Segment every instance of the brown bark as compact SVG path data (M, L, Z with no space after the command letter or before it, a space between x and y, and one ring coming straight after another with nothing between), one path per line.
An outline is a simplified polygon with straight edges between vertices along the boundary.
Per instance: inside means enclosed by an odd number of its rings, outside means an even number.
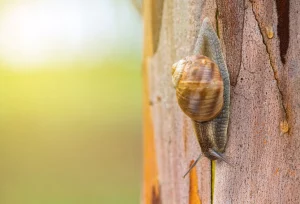
M144 203L201 203L243 203L300 203L300 94L300 47L299 43L300 3L296 0L289 1L251 0L219 0L215 1L195 0L180 1L176 0L144 0L145 43L144 62L145 98L144 102L145 112L145 178L143 199ZM232 163L233 167L218 161L211 167L211 162L206 158L202 158L190 175L190 179L182 177L192 161L198 156L200 149L190 119L185 116L179 108L175 96L175 92L171 83L171 65L178 60L192 53L200 25L205 17L209 17L214 25L222 43L222 47L230 75L231 83L231 111L228 135L229 139L225 153ZM149 169L154 169L150 177L147 173Z

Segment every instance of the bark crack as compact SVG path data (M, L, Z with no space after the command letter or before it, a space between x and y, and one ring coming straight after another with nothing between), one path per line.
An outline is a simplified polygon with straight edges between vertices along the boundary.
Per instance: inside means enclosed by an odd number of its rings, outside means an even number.
M218 4L216 4L216 12L215 16L216 24L216 32L218 37L220 38L219 28L219 24L218 19L219 15Z
M254 16L255 20L256 21L261 35L263 44L265 45L266 51L268 55L269 62L271 66L278 91L279 91L280 98L282 109L284 112L284 118L286 119L288 115L287 112L287 110L284 104L284 98L282 90L280 88L280 83L278 75L278 70L275 66L271 59L271 55L270 51L266 42L263 34L263 30L260 26L259 21L253 7L254 3L255 2L250 1L251 5L251 9Z

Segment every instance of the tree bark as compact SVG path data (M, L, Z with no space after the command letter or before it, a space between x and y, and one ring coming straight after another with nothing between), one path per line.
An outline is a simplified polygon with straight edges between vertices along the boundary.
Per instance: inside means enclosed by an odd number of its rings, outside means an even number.
M175 0L144 0L144 23L145 27L144 62L144 146L144 186L142 203L182 204L187 203L273 203L300 203L300 94L300 26L300 2L296 0L251 0L189 0L185 1ZM228 134L229 138L225 154L233 165L232 167L223 162L213 162L203 157L189 175L190 178L181 178L192 162L198 156L201 151L192 126L191 120L183 114L177 103L175 92L171 82L171 67L173 63L186 56L191 55L202 20L208 16L219 36L230 75L231 85L231 93L230 118Z

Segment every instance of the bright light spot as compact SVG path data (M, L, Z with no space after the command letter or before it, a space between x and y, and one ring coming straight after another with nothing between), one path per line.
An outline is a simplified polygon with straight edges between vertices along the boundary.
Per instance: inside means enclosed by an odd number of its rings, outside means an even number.
M73 51L79 50L82 45L82 18L80 8L78 5L72 6L68 5L64 6L60 4L58 7L53 4L42 4L33 3L29 4L23 4L11 5L5 8L0 17L0 53L1 57L8 61L15 63L33 63L45 60L48 57L53 53L59 54L62 51Z
M110 55L122 55L122 49L127 48L127 52L135 52L140 48L141 42L141 33L139 16L135 16L134 10L130 10L130 4L123 2L91 0L87 1L83 0L40 0L38 1L21 1L17 3L7 3L3 5L0 11L0 60L22 68L28 67L55 60L72 60L79 57L97 59Z

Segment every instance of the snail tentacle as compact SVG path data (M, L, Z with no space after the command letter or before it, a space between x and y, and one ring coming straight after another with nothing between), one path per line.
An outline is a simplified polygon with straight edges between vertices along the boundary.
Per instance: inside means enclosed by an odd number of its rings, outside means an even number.
M202 155L202 153L200 153L196 160L194 162L190 167L186 173L184 174L183 178L185 178L185 177L191 170L198 162L200 159Z

